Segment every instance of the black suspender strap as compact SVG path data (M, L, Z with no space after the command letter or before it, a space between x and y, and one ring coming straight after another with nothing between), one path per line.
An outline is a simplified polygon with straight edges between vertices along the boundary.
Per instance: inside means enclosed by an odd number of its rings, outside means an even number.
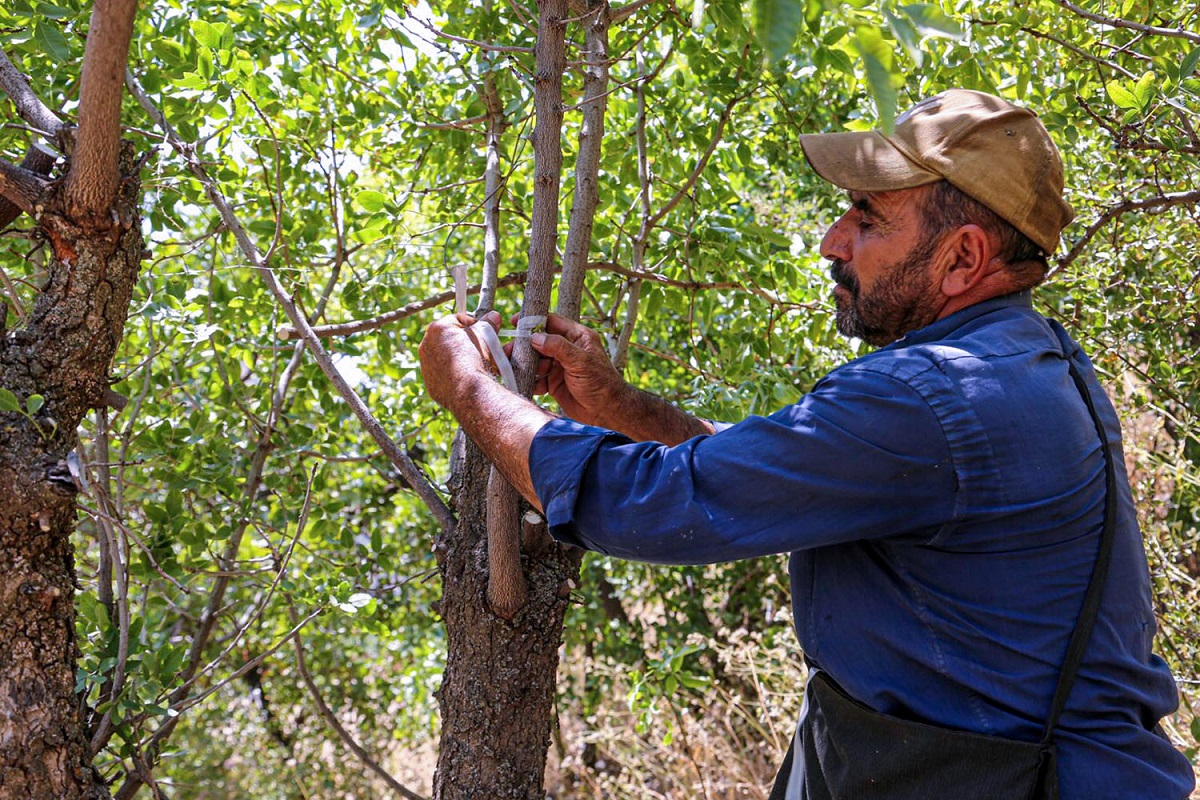
M1096 562L1078 619L1068 645L1066 655L1053 698L1050 713L1046 721L1041 742L1043 747L1049 747L1056 726L1072 689L1095 623L1104 590L1114 544L1118 494L1115 468L1108 438L1086 383L1067 353L1065 353L1070 375L1083 399L1100 439L1105 469L1105 487L1106 497L1103 528Z

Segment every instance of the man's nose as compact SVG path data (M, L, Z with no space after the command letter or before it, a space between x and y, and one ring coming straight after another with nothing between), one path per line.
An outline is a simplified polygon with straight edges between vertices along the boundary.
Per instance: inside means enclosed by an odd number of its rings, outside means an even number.
M846 234L846 216L842 215L829 229L824 236L820 246L820 255L829 260L850 261L849 238Z

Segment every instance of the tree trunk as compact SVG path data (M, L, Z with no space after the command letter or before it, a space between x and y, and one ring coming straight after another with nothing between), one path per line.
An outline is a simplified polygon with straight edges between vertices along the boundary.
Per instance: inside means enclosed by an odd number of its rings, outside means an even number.
M28 416L15 412L0 412L0 699L0 800L57 800L108 798L108 789L91 767L90 732L86 730L81 699L75 692L75 670L78 653L74 627L75 574L71 538L75 520L77 485L68 466L68 455L77 445L76 430L87 410L104 405L109 389L108 370L121 338L143 249L132 148L126 148L120 161L123 180L111 214L96 227L72 222L61 210L61 196L53 200L37 222L52 248L49 282L40 293L27 326L0 339L0 386L13 393L24 408L32 395L44 397L44 405Z
M527 553L523 559L528 586L528 601L510 622L493 613L485 599L487 587L486 495L489 465L475 447L469 444L458 510L458 530L444 544L442 565L443 593L440 608L446 629L448 657L439 699L443 727L434 790L436 800L483 798L543 800L542 782L550 736L559 648L569 593L578 584L579 554L556 544L539 553Z
M439 699L443 729L434 789L434 799L482 798L543 800L543 777L550 736L559 647L569 594L578 582L580 554L550 541L543 523L532 524L519 516L517 492L503 482L489 500L489 467L479 450L469 445L455 496L459 499L457 531L439 541L443 594L440 611L446 624L448 657ZM535 79L535 182L527 281L522 315L539 317L548 313L556 256L559 184L561 177L562 77L566 67L564 29L567 12L566 0L540 0ZM530 396L537 358L527 339L517 338L513 348L513 365L522 394ZM525 596L507 590L512 587L526 588ZM518 602L495 602L516 595Z

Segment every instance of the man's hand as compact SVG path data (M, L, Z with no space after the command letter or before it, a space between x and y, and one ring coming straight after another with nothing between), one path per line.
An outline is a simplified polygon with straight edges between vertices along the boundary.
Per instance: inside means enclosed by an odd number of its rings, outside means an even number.
M474 390L480 377L492 380L490 371L473 336L466 330L477 321L469 314L461 313L454 316L447 316L433 323L427 330L418 350L422 373L428 393L433 400L455 413L455 400ZM484 317L485 322L499 329L500 316L493 312Z
M546 333L534 333L530 339L533 348L544 358L540 361L534 393L552 395L568 416L582 423L616 428L624 405L633 391L613 366L601 336L587 327L551 313L546 321Z

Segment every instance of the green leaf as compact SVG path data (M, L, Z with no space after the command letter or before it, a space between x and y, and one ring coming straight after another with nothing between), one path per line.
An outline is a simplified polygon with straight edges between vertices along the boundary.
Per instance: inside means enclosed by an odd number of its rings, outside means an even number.
M1200 45L1185 56L1181 63L1180 68L1179 79L1182 80L1191 76L1196 70L1198 65L1200 65Z
M766 53L770 64L777 63L790 51L804 21L805 4L800 0L755 0L755 32L760 45Z
M37 394L33 394L28 397L26 401L26 413L31 416L41 409L44 404L44 396Z
M856 31L856 44L863 60L868 86L875 102L879 117L879 127L886 134L890 134L894 128L897 104L897 94L893 79L890 63L890 51L879 29L868 26L861 26Z
M1154 96L1154 83L1156 76L1153 71L1146 71L1137 82L1133 89L1133 94L1136 99L1138 108L1146 110Z
M963 31L961 25L936 5L930 4L913 4L898 6L898 10L909 18L912 24L922 35L927 36L959 39L963 37Z
M39 3L37 6L37 13L43 17L55 19L71 19L76 17L78 13L71 10L47 3Z
M919 67L923 62L923 54L920 48L921 36L914 24L907 18L896 15L889 9L885 9L885 14L889 27L897 39L903 46L915 64Z
M178 43L166 38L155 38L150 43L151 50L159 57L169 64L176 65L180 65L186 63L186 59L183 47Z
M36 27L34 37L39 47L54 59L60 61L67 61L71 55L69 42L59 29L51 24L43 24L39 22Z
M213 50L220 49L222 34L221 30L206 21L197 19L190 22L190 27L193 35L199 43Z
M1121 108L1130 109L1135 109L1141 107L1135 95L1123 86L1115 82L1109 82L1105 87L1108 95L1114 104Z
M22 409L15 395L10 391L0 387L0 411L8 411L21 413Z
M355 197L355 201L361 208L369 213L376 213L383 210L387 205L389 199L388 196L381 192L373 190L362 190Z

